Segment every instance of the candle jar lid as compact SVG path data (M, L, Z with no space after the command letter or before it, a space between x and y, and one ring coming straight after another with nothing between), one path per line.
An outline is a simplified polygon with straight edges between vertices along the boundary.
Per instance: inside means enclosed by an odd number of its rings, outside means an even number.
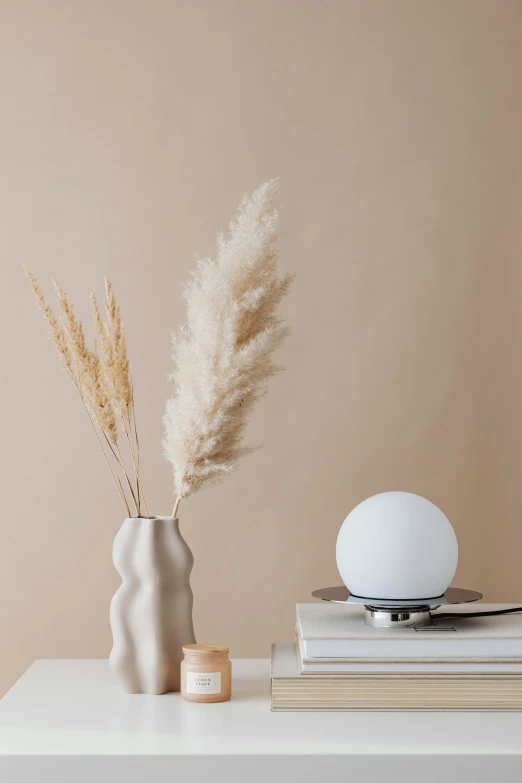
M183 645L182 649L184 653L195 654L211 654L228 654L229 650L229 647L223 645L205 644L186 644L188 645Z

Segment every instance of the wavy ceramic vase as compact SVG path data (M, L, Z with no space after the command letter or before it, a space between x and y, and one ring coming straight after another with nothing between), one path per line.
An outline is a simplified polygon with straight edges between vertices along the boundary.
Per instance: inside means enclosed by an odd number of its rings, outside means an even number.
M112 600L110 610L110 620L113 637L113 646L109 660L110 666L125 693L161 694L180 690L180 667L183 644L195 643L192 615L193 596L190 584L190 574L193 564L193 554L180 533L178 520L171 517L127 518L115 538L113 550L114 564L123 581Z

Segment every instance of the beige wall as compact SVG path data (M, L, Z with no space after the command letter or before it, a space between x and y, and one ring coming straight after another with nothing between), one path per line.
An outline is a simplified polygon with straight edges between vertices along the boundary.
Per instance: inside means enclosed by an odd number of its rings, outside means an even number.
M312 589L338 582L334 553L335 535L346 513L367 495L398 488L423 494L445 509L457 532L462 550L456 584L483 590L490 600L522 600L522 400L521 137L522 3L505 0L183 0L17 1L0 3L0 102L2 318L0 582L0 692L36 657L106 656L111 646L107 607L118 582L111 561L111 544L123 514L75 395L59 372L18 263L24 258L43 281L54 274L88 317L87 291L107 272L115 282L127 328L137 395L146 487L155 513L169 513L172 503L171 476L158 448L169 367L169 334L184 319L180 288L193 263L193 253L211 253L216 232L226 225L241 194L273 175L283 177L283 266L299 275L284 309L294 331L280 358L289 370L274 380L250 427L250 440L266 443L226 483L202 493L182 509L183 530L195 554L195 618L199 640L229 643L235 656L266 656L272 640L292 639L294 602L307 600Z

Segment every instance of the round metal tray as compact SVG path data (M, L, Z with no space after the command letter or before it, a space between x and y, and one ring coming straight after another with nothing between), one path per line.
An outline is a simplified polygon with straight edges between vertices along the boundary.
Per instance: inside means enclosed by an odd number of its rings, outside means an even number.
M363 604L366 610L365 621L368 625L376 627L426 626L432 623L430 611L444 605L460 604L472 602L482 599L482 594L476 591L449 587L443 595L437 597L412 600L394 600L355 596L344 586L324 588L313 591L312 596L319 599L336 603Z

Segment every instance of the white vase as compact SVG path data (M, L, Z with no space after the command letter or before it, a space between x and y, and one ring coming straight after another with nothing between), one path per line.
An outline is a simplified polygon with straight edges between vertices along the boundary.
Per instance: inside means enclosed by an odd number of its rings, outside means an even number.
M178 520L171 517L127 518L117 534L113 545L113 559L115 567L122 578L122 583L112 599L110 610L110 620L113 637L113 645L109 660L110 666L125 693L139 693L160 694L180 690L180 668L183 644L195 643L192 615L193 596L190 584L190 574L193 564L193 556L179 529Z

